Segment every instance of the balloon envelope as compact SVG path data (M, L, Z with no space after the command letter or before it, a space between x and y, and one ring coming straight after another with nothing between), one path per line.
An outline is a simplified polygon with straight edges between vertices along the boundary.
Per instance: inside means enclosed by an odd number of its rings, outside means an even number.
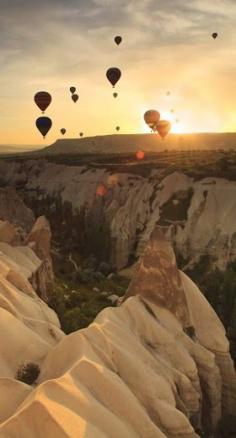
M66 132L66 129L64 128L63 129L62 127L61 132L63 136Z
M52 124L52 120L50 118L46 117L41 117L36 120L36 126L40 132L43 136L45 139L45 137L51 128Z
M72 96L72 100L74 101L75 104L77 102L79 98L78 94L73 94Z
M114 39L115 42L118 46L122 41L122 37L120 36L116 36Z
M144 119L147 125L153 130L155 130L155 128L160 119L160 113L158 111L154 110L147 110L144 115Z
M106 73L107 79L109 80L113 87L114 87L119 80L121 76L121 72L119 68L113 67L111 68L109 68Z
M157 125L157 130L160 136L164 139L167 135L169 132L171 128L171 126L170 122L169 122L165 120L160 120Z
M212 35L213 39L216 39L218 35L218 33L214 32Z
M118 127L117 125L116 130L119 131L120 129L119 125Z
M51 95L48 92L42 91L38 92L37 92L34 97L34 100L36 104L40 109L43 113L45 111L50 104L52 100L52 99Z
M138 150L140 151L137 151L136 156L137 160L141 160L144 159L145 155L145 154L142 150Z
M100 197L102 197L106 195L107 191L107 190L104 184L99 184L96 190L96 195Z
M71 88L70 86L70 91L73 95L75 93L76 89L73 85Z
M84 133L83 135L83 132L80 132L79 136L80 134L80 137L83 137Z

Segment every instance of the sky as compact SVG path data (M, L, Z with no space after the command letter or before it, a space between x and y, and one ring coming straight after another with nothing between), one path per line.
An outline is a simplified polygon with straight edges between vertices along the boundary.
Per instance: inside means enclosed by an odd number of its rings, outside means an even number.
M93 135L114 134L116 126L120 126L120 133L139 133L150 132L143 119L144 112L149 109L157 109L163 118L172 121L172 132L236 132L236 30L236 0L40 0L0 0L0 59L1 63L0 82L0 144L48 145L61 138L60 129L67 128L66 138L77 138L81 131L87 136ZM52 128L44 141L35 124L35 120L42 115L34 100L36 91L48 91L52 96L52 102L44 114L52 119ZM122 72L122 76L114 91L106 76L108 67L119 67ZM80 99L74 104L69 90L70 86L76 86ZM123 39L121 46L114 44L115 35L121 35ZM218 31L218 38L214 40L210 35ZM115 90L119 95L117 99L112 96Z

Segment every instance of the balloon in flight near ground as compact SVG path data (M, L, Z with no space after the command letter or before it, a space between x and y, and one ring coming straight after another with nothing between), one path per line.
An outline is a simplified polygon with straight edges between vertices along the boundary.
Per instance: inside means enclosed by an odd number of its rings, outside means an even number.
M63 136L66 132L66 130L67 129L63 128L60 130L61 132Z
M76 103L77 102L79 98L78 94L74 94L71 96L74 103Z
M157 125L157 130L160 136L164 139L167 135L169 132L171 128L171 126L170 122L169 122L165 120L160 120Z
M116 128L116 131L119 131L120 129L120 127L118 125Z
M113 93L113 97L116 98L118 97L118 93Z
M136 156L137 160L143 160L145 156L145 153L141 150L140 150L136 152Z
M213 39L216 39L218 37L218 33L215 32L213 33L212 34Z
M38 92L37 92L34 97L34 100L36 104L43 113L47 109L50 104L52 100L52 99L51 95L48 92L42 91Z
M73 86L71 88L70 86L70 91L73 95L76 91L76 88Z
M107 191L107 189L104 184L99 184L96 190L96 195L99 197L104 197L106 195Z
M170 91L167 91L166 94L168 96L170 96L171 92L170 94Z
M113 67L111 68L109 68L106 73L107 78L112 85L114 87L119 80L121 76L121 72L119 68Z
M50 118L46 117L41 117L36 120L36 126L44 138L46 138L45 137L51 128L52 126L52 120Z
M120 36L116 36L114 39L114 40L117 45L121 45L120 44L122 41L122 37Z
M147 110L144 115L144 119L147 125L153 130L155 130L155 128L160 119L160 113L158 111L154 110Z
M80 134L80 137L83 137L84 133L83 135L83 132L80 132L79 136Z

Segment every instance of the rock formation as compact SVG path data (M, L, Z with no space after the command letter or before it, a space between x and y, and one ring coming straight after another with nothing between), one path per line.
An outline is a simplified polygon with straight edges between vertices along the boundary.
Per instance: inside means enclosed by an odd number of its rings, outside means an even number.
M27 160L23 163L0 161L0 171L2 180L7 183L24 188L25 195L37 206L41 204L43 208L47 208L47 215L49 219L59 209L58 205L69 204L75 216L72 226L68 219L57 224L59 233L67 226L73 242L76 242L76 227L79 222L76 218L80 209L85 206L93 213L96 205L102 205L105 216L110 224L112 248L112 258L114 266L119 270L127 266L132 256L138 257L142 252L152 232L157 224L161 225L171 240L176 251L188 262L197 262L202 255L208 255L214 264L224 270L227 263L236 259L236 224L234 219L236 212L236 182L218 178L204 178L196 180L178 171L164 177L161 169L153 169L145 176L129 173L113 173L104 166L97 169L86 166L70 166L52 163L45 160ZM97 202L96 190L99 184L103 184L107 189L101 203Z
M36 221L33 227L28 235L26 239L26 243L31 247L42 262L37 272L36 277L37 278L32 281L36 280L37 290L38 295L46 302L48 301L51 289L52 289L54 278L52 265L52 261L50 252L51 248L51 233L50 224L44 216L40 216Z
M2 242L0 257L0 301L1 323L0 398L2 402L0 415L0 437L37 438L52 437L69 438L148 438L187 438L202 437L202 430L211 437L221 416L235 413L236 407L236 388L235 373L229 353L229 347L222 324L199 290L186 275L177 270L173 251L159 231L155 230L136 268L136 272L122 303L119 307L105 308L89 327L66 336L60 331L58 321L53 311L35 294L28 279L41 263L29 246L17 248ZM40 366L40 374L32 387L16 379L17 371L22 363L34 362Z
M13 187L8 187L4 188L0 188L0 220L7 221L11 223L25 231L25 232L29 232L34 223L35 219L33 212L25 205L23 201L18 195L16 191ZM14 183L16 176L12 175Z

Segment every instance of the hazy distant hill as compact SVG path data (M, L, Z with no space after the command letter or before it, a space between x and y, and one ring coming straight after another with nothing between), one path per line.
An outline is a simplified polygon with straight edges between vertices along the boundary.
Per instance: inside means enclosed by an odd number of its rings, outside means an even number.
M0 155L3 154L13 154L17 153L35 151L37 148L37 146L25 145L0 145Z
M170 134L167 139L163 140L156 134L128 134L87 137L80 139L62 139L58 140L52 145L41 150L39 154L64 153L118 153L133 152L141 149L145 151L158 151L168 149L179 149L183 150L194 149L227 149L236 148L236 133L201 133L197 134Z

